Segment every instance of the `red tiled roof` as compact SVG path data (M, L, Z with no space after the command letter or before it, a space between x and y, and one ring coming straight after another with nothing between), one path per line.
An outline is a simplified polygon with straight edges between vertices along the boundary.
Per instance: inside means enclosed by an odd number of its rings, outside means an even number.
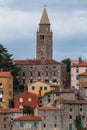
M19 117L13 120L16 121L41 121L41 117L37 116L23 116Z
M36 65L47 64L45 65L54 64L61 64L61 63L55 60L40 60L32 59L28 59L26 60L14 60L15 64L20 65Z
M69 88L71 89L63 89L60 91L58 90L57 92L56 90L53 92L58 93L56 92L65 93L74 93L75 91L75 89L73 88Z
M87 104L87 100L60 100L60 103L65 104Z
M87 72L82 72L84 73L77 74L80 76L87 76Z
M7 77L11 75L11 73L9 72L4 71L0 71L0 77Z
M10 113L9 108L0 108L0 113Z
M52 107L42 106L44 107L39 107L39 110L48 110L46 111L55 110L60 110L60 107Z
M72 65L72 67L87 67L87 62L80 62L82 63L77 63Z
M8 113L12 112L10 113L22 113L24 111L17 108L10 108L4 109L6 108L0 108L0 113L4 113L4 112Z
M24 111L17 108L11 108L9 109L11 113L22 113Z

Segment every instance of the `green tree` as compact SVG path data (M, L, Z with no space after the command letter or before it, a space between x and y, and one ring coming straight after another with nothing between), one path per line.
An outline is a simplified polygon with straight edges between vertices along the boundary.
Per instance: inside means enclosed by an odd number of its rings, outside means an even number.
M3 69L3 71L10 71L13 76L13 80L14 88L19 86L19 83L17 79L16 80L16 76L17 76L20 69L19 67L16 67L18 66L14 63L14 59L11 57L14 55L10 54L9 54L8 50L1 44L0 45L0 69Z
M69 72L70 72L71 68L71 59L69 58L65 58L67 59L63 59L61 62L66 64L66 71Z
M75 121L75 126L77 130L79 130L84 127L83 126L81 119L81 115L80 114L76 116Z
M34 111L32 107L27 105L23 107L23 114L32 115L34 115Z

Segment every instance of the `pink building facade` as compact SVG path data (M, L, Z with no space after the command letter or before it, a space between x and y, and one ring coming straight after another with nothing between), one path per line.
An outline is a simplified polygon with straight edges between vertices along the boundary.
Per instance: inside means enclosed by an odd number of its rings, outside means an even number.
M74 88L79 89L80 86L79 81L79 74L85 72L87 72L87 61L83 61L80 57L79 60L75 62L71 61L71 87L76 87Z

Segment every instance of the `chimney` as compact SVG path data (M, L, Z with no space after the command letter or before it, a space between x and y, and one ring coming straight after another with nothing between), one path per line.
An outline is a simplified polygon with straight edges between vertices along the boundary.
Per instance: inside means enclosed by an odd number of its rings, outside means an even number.
M83 58L79 57L79 63L82 63L82 59Z

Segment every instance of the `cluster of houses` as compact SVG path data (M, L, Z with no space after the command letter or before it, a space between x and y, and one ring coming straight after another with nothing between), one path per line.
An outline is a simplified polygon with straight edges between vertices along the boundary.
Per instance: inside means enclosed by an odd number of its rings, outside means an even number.
M69 88L65 88L66 84L66 65L60 62L56 61L52 59L52 32L50 28L50 24L46 9L46 7L43 12L39 26L39 30L37 32L37 42L36 59L18 60L13 61L20 67L21 67L21 70L17 78L21 83L25 85L26 88L25 91L18 94L14 96L13 87L13 78L10 72L5 72L7 71L0 70L0 130L76 130L75 124L74 122L76 118L76 116L80 115L81 117L81 128L87 128L87 61L83 61L80 57L78 61L71 61L71 87ZM23 113L23 109L26 105L32 107L34 111L34 115L28 115ZM14 103L14 108L10 108L10 104L12 100Z

